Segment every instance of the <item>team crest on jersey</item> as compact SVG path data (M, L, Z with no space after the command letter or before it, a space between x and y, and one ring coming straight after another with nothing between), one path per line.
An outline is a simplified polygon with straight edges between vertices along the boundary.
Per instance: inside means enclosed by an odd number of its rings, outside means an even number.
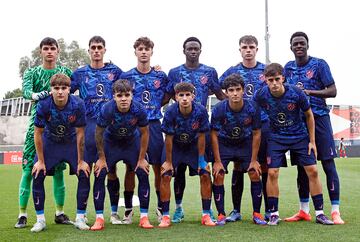
M244 121L244 125L248 125L252 122L252 118L250 117L246 118Z
M75 122L76 118L76 116L75 115L71 115L68 117L68 121L71 123Z
M313 77L314 73L312 70L308 70L306 73L306 77L309 79L311 79Z
M264 81L265 81L265 75L264 74L260 74L259 76L259 80Z
M200 77L200 81L202 84L206 84L208 81L208 77L205 75L204 75Z
M161 84L161 81L159 80L155 80L154 82L154 86L157 90L160 86Z
M197 121L192 124L192 129L195 130L199 128L199 121Z
M290 103L287 105L287 109L290 111L292 111L296 108L296 104L294 103Z
M137 118L133 118L129 121L130 125L135 125L137 122Z
M113 81L115 79L115 75L112 73L108 73L108 80Z

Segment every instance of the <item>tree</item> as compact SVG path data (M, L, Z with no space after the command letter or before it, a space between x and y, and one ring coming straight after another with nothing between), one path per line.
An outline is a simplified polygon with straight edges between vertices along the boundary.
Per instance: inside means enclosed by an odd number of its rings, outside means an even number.
M15 89L13 91L9 91L5 93L5 95L4 99L12 98L21 97L22 97L22 90L19 88Z
M60 51L58 58L58 63L71 69L74 70L83 65L90 63L90 59L86 50L80 47L77 41L72 41L70 45L67 45L63 38L57 40L59 45ZM31 57L25 56L20 58L19 67L19 74L22 79L24 73L27 68L36 66L41 64L42 60L40 54L40 48L36 47L31 53Z

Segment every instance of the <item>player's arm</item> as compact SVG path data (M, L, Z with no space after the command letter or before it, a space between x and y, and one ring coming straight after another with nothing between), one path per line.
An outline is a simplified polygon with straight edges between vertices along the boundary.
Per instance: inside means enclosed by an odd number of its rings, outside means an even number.
M34 84L33 76L34 74L32 70L30 70L32 69L28 70L24 73L22 86L23 96L26 99L36 101L43 99L51 94L50 93L50 92L46 90L42 91L37 93L33 92Z
M205 146L206 142L205 133L201 132L200 132L198 136L198 141L197 145L198 151L198 169L202 169L207 170L210 172L208 164L206 160L205 159Z
M143 169L148 175L149 173L149 164L146 160L145 157L148 146L149 138L149 125L143 127L139 127L139 130L141 134L140 145L140 149L139 156L136 168L135 167L135 171L139 168Z
M101 127L97 125L96 127L95 134L95 140L98 153L98 157L99 157L96 163L95 162L94 172L97 177L99 176L102 169L104 168L107 170L108 170L106 162L106 156L105 158L104 148L103 135L105 128Z
M78 159L78 163L77 174L79 175L80 170L82 170L85 174L88 178L90 173L90 168L88 164L84 161L84 140L85 134L84 136L85 130L84 132L85 128L83 127L76 127L76 139L77 145Z
M310 138L308 153L310 155L312 149L316 158L317 156L317 151L315 141L315 123L313 114L310 107L309 109L308 109L308 110L304 112L306 119L306 123L309 135L309 140Z
M210 136L213 153L214 157L213 170L213 176L215 177L222 171L224 171L224 168L222 163L221 160L219 149L218 135L218 131L217 131L213 129L210 132Z
M310 96L313 96L321 98L331 98L336 97L337 93L337 89L335 84L333 84L321 90L304 90L305 93Z
M226 94L221 90L223 89L221 89L215 92L214 93L218 100L223 100L227 98Z
M261 139L261 129L256 129L252 131L253 138L252 141L252 150L251 161L249 166L248 171L253 170L259 175L261 174L261 170L259 162L257 160L258 153L260 145Z
M166 134L165 137L165 151L166 159L162 165L161 168L161 175L162 175L167 172L173 170L172 162L172 158L173 140L173 135Z
M174 99L174 95L169 94L171 93L166 92L164 95L162 102L161 106L162 105L163 106L167 104L172 99Z
M37 177L41 170L43 170L45 176L46 174L46 170L44 157L43 148L43 141L42 136L44 129L45 128L36 127L35 125L34 134L34 141L36 152L38 157L38 161L34 164L32 171L32 174L35 175L35 179Z

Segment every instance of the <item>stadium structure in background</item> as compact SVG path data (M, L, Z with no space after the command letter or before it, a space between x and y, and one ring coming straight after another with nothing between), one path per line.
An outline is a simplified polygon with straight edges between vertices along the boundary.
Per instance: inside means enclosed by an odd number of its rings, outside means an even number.
M0 100L0 164L21 164L22 154L22 147L30 115L31 101L21 98L15 98ZM333 136L337 147L342 136L347 147L346 153L348 157L360 157L360 106L356 105L328 105L330 112L330 116L333 129ZM212 108L218 101L215 96L210 96L207 107L210 117Z

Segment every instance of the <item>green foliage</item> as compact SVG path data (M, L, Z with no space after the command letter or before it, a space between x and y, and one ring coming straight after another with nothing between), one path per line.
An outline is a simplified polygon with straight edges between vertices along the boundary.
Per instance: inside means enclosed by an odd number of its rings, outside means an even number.
M22 97L22 90L19 88L15 89L13 91L9 91L5 93L4 99L14 98L18 97Z
M74 70L81 66L86 65L84 64L90 63L90 59L86 50L80 47L77 41L72 41L68 46L62 37L61 39L57 40L59 45L60 51L58 58L58 63L71 69ZM24 73L27 68L36 66L41 64L42 60L40 54L40 48L36 47L31 53L31 57L25 56L20 58L19 67L19 74L22 79Z

